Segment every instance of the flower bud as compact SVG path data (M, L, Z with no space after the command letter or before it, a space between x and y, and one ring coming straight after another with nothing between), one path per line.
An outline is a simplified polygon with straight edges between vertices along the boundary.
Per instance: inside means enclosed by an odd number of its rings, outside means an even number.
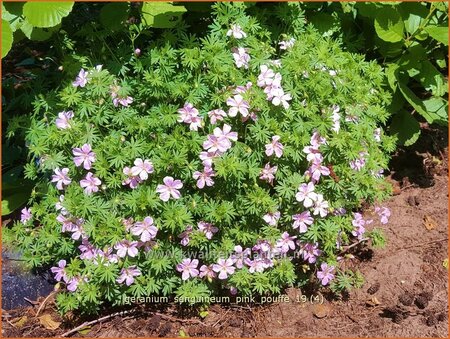
M137 47L134 51L135 56L139 56L141 54L141 50L138 48Z

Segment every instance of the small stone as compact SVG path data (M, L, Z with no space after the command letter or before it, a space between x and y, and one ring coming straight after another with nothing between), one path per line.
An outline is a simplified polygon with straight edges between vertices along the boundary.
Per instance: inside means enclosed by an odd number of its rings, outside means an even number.
M380 287L380 283L378 282L377 282L372 285L371 285L367 291L368 294L372 295L376 293L376 291L377 293Z
M318 304L313 306L313 315L318 318L320 319L324 318L328 316L330 312L330 307L327 306L322 304Z

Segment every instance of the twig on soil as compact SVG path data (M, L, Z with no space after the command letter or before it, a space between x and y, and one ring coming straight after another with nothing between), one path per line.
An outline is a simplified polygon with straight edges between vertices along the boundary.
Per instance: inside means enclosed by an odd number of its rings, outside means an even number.
M345 253L350 249L366 241L370 240L370 238L364 238L360 240L359 241L348 246L343 249L339 254L340 255L344 254Z
M108 319L121 315L129 314L138 311L136 310L129 310L127 311L123 311L114 313L97 319L92 321L86 322L85 322L79 326L78 326L73 329L62 334L61 337L66 337L73 333L74 333L88 326L90 326Z
M416 247L420 247L435 243L446 241L448 240L448 237L442 239L431 241L425 243L417 244L409 246L399 248L396 250L408 249Z
M56 293L55 291L54 291L50 293L43 301L37 311L35 316L37 317L38 316L40 312L43 308L48 299Z
M33 301L29 299L26 297L23 298L23 299L32 305L35 306L39 304L39 302L35 301Z
M230 309L228 309L223 316L219 318L220 319L216 321L212 326L213 327L214 327L225 318L225 316L229 313Z

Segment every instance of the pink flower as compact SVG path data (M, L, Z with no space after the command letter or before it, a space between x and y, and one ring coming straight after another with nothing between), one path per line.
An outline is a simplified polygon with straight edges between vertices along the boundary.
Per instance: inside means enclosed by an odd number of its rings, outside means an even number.
M51 272L55 274L54 279L59 282L59 281L64 280L65 282L69 279L68 278L65 271L66 263L66 261L64 260L60 260L57 267L53 267L51 268Z
M328 213L328 211L329 205L327 201L323 200L323 195L321 194L317 194L316 199L314 202L314 208L313 215L320 215L321 217L325 217Z
M198 224L198 226L199 230L205 234L207 239L210 240L214 234L218 232L219 229L211 224L206 222L200 221Z
M67 231L72 232L71 238L74 240L78 240L81 238L85 237L86 235L83 229L83 223L82 219L78 219L73 223L72 224L70 229L67 229Z
M65 111L58 113L58 119L57 117L55 123L58 129L66 129L71 128L70 121L73 117L74 115L73 111Z
M317 257L320 256L321 252L318 248L318 243L311 244L311 243L302 244L301 242L297 241L297 245L299 245L300 249L299 253L302 255L304 260L311 264L316 262Z
M280 50L287 50L293 47L296 40L295 38L292 38L286 41L281 41L279 42Z
M31 208L26 208L26 207L21 210L21 223L26 224L30 219L31 221L32 217Z
M82 239L82 243L79 247L79 248L82 253L80 256L80 259L85 260L85 259L90 260L98 256L99 251L94 245L89 242L87 238L83 238L85 239Z
M59 191L64 189L63 185L68 185L71 183L71 179L68 176L69 169L64 167L61 171L58 167L54 171L55 175L52 175L52 182L56 182L56 187Z
M229 139L227 138L219 138L214 135L208 135L206 140L205 140L203 144L203 148L209 152L215 153L219 152L222 153L226 152L230 147L231 149L231 143Z
M73 230L76 226L75 221L73 217L67 217L62 214L59 214L56 218L56 220L63 224L62 225L61 232L68 232Z
M200 272L199 277L201 278L205 277L209 280L211 281L212 279L216 278L216 274L213 269L213 265L202 265L200 268Z
M220 109L216 109L211 111L210 112L209 110L208 115L210 119L210 123L214 125L215 123L216 125L217 121L223 121L224 117L228 117L227 116L226 112Z
M176 266L176 270L179 272L182 272L182 280L186 280L190 278L191 277L193 278L199 275L199 270L197 269L199 262L196 258L192 260L188 258L184 258L181 263Z
M154 219L149 216L148 216L144 218L143 222L136 222L133 227L130 228L132 234L138 236L140 236L140 240L144 242L150 241L151 239L155 238L158 230L154 225L152 220Z
M334 279L335 275L333 274L335 270L335 267L333 266L328 266L328 264L326 263L322 263L321 266L321 270L317 272L317 277L320 281L321 279L321 284L324 286L328 284L330 281Z
M82 277L78 275L79 276L74 277L67 282L67 289L72 292L75 292L81 282L87 282L88 280L86 277L82 278Z
M238 136L237 132L231 132L231 126L225 123L222 129L222 130L218 127L215 128L213 132L214 136L221 140L237 141L238 140Z
M218 278L222 280L227 279L229 274L233 274L235 272L235 268L233 265L233 261L231 258L225 259L219 258L218 263L213 265L213 270L219 274Z
M341 118L339 114L340 108L338 105L334 105L333 108L332 117L333 125L332 130L337 133L339 132L340 128L340 118Z
M245 38L247 36L246 34L238 24L233 24L232 26L231 24L231 29L227 31L227 36L231 36L231 34L234 38L239 39Z
M129 188L135 189L142 181L142 179L138 176L133 176L132 173L132 169L128 167L126 167L123 169L123 173L128 177L122 182L122 185L128 185L131 187Z
M376 142L381 142L381 128L376 128L374 131L374 138Z
M293 250L295 249L295 245L294 241L296 238L296 236L291 236L286 232L284 232L281 237L282 238L277 241L276 245L279 249L281 253L286 253L290 250L289 249Z
M244 261L251 253L251 250L248 248L247 247L244 251L243 248L239 245L234 247L235 254L233 254L231 258L235 263L236 268L240 269L243 267Z
M273 181L275 178L274 174L277 172L277 166L270 167L270 163L267 163L260 173L260 177L259 178L266 181L270 184L273 184Z
M85 178L80 181L80 186L85 189L84 190L85 194L91 195L94 192L98 192L99 188L97 187L101 185L101 180L96 177L90 172L88 172Z
M182 196L181 195L178 189L181 189L183 186L181 180L174 180L174 178L169 176L167 176L163 179L164 185L158 185L156 191L161 194L160 195L160 199L165 202L169 200L171 196L174 199L178 199Z
M274 226L278 223L278 221L280 218L280 213L281 212L277 211L273 213L268 213L263 216L264 221L269 224L269 225Z
M375 212L379 215L381 223L383 224L387 224L391 215L391 212L389 208L385 207L377 207L379 206L375 207Z
M317 193L314 192L315 188L314 184L311 182L307 183L309 184L304 183L299 186L299 191L296 195L296 200L300 202L304 201L303 202L305 208L308 208L312 206L314 201L317 199Z
M135 281L134 277L141 275L141 273L139 269L134 265L132 266L127 267L129 268L122 268L120 276L115 280L119 283L123 283L125 280L125 285L129 286Z
M76 79L72 84L74 87L78 87L79 86L84 88L88 81L87 75L88 77L88 73L83 69L81 69Z
M268 68L268 66L266 65L261 65L260 68L260 73L258 77L257 85L260 87L264 87L272 84L275 74L272 69Z
M263 270L269 267L268 266L265 260L261 258L256 258L253 260L249 259L251 258L247 258L244 260L245 264L249 267L249 273L261 272L265 271Z
M278 88L271 91L270 93L272 96L272 104L276 106L282 105L285 109L288 109L290 105L288 101L292 100L292 96L288 93L284 93L283 89L282 88Z
M210 187L214 185L214 181L213 181L212 177L216 176L214 171L211 167L205 166L203 172L195 171L193 174L193 178L198 180L197 181L197 186L200 190L201 189L205 187L205 185Z
M330 175L330 169L329 171L328 167L321 165L321 163L316 161L313 161L313 162L310 168L309 167L309 172L315 182L319 181L321 175L327 176Z
M64 195L60 195L59 200L55 205L55 206L56 211L61 211L61 214L65 215L69 213L68 212L64 207L62 204L64 201Z
M184 231L177 237L180 238L181 238L180 244L183 246L187 246L189 244L190 240L189 236L193 231L193 227L190 225L188 225Z
M141 158L137 158L134 162L135 167L134 165L131 169L131 172L132 176L139 176L141 180L145 180L148 178L148 174L152 174L154 170L152 162L149 161L151 160L144 160L144 162Z
M309 162L314 161L319 162L319 163L323 161L323 159L322 155L319 150L318 145L314 146L310 145L312 146L307 146L303 148L303 151L306 155L307 153L307 159Z
M137 47L134 51L135 56L140 56L141 52L142 51L138 48Z
M248 83L244 86L237 86L233 92L233 94L243 94L247 92L252 86L253 85L252 82L246 82Z
M181 115L178 118L178 122L190 123L193 116L197 116L199 115L199 111L193 106L193 104L186 102L183 107L178 110L179 115Z
M282 156L284 147L279 141L281 137L277 135L276 135L272 137L272 141L270 144L266 144L265 147L266 148L265 153L268 156L270 156L275 153L276 157L280 158Z
M92 168L91 167L92 163L96 160L94 151L93 153L90 144L85 144L80 148L74 148L72 151L74 156L74 162L77 167L81 166L82 163L84 168L84 169L88 170Z
M360 151L362 152L359 152L359 158L358 158L354 160L350 161L350 168L355 169L353 170L360 171L365 165L366 161L366 157L368 154L368 153L364 151Z
M292 216L292 217L294 221L293 226L294 229L298 229L300 233L304 233L308 231L307 230L308 226L312 224L314 220L311 216L309 211L305 211L300 214L296 214Z
M134 257L138 255L138 250L137 248L138 242L136 241L123 240L119 242L113 248L117 250L117 256L123 258L126 256Z
M322 138L318 132L314 132L310 140L311 146L317 149L321 146L320 145L326 144L326 140L323 136Z
M217 157L218 157L223 153L216 150L216 151L207 150L209 151L205 151L201 152L200 153L199 157L202 162L203 166L208 167L212 167L212 160ZM209 146L210 144L208 143L207 145Z
M250 59L250 55L247 53L247 49L245 48L240 47L238 48L233 48L232 50L232 54L235 61L236 67L239 68L243 67L248 70L248 63Z
M226 102L226 104L231 107L230 108L228 114L230 117L234 117L239 113L244 117L246 117L249 113L249 111L248 111L250 107L248 102L244 100L244 98L239 94L233 97L233 98L229 97Z

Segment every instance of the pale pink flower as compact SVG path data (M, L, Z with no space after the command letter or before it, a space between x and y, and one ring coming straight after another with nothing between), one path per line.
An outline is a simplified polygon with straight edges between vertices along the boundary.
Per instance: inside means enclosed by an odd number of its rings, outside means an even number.
M187 246L189 244L190 240L189 236L193 231L193 226L189 225L188 225L184 231L179 235L178 234L178 238L181 238L180 244L183 246Z
M158 230L154 225L153 220L150 216L146 216L142 222L136 222L133 227L130 228L132 234L138 236L140 236L140 240L143 242L147 242L156 237Z
M260 87L264 87L272 84L275 74L272 69L268 68L268 66L266 65L261 65L260 68L260 73L258 77L257 85Z
M55 175L52 175L52 182L56 182L56 188L59 190L63 190L65 185L66 186L71 183L71 179L68 176L69 168L65 168L61 169L57 167L54 171Z
M246 82L248 83L244 86L241 85L236 87L233 92L233 94L237 95L238 94L243 94L247 92L252 86L253 85L252 82Z
M133 176L132 173L132 169L128 167L124 167L123 172L127 177L122 183L122 185L128 185L131 187L129 188L135 189L142 181L142 179L138 176Z
M78 275L78 276L72 278L68 281L67 282L67 290L69 290L71 292L75 292L77 289L80 283L84 282L88 282L88 280L86 277L82 277Z
M121 283L125 282L126 285L129 286L135 281L134 277L141 275L141 273L139 269L134 265L133 265L126 268L122 268L120 276L115 280L119 283Z
M79 86L84 88L88 81L88 72L87 72L83 69L81 69L76 79L72 84L74 87L78 87Z
M304 183L299 186L299 191L296 195L296 200L300 202L304 201L303 202L305 208L309 208L309 207L313 206L313 202L317 199L317 193L314 192L315 188L314 183L310 182L308 184Z
M213 269L213 265L203 265L200 267L200 271L199 276L201 278L205 277L209 280L216 278L216 274Z
M66 261L64 260L60 260L57 267L53 267L51 268L51 272L55 274L54 279L59 282L60 281L62 280L66 282L68 279L68 278L65 271L66 263Z
M328 264L326 263L322 263L321 266L321 270L317 272L317 277L320 281L321 279L321 284L325 286L325 285L329 284L330 281L334 279L335 275L334 276L335 267L333 266L328 266Z
M260 177L259 178L266 181L270 184L272 184L275 177L274 175L277 171L277 166L270 167L270 163L267 163L260 173Z
M148 174L152 174L154 170L152 162L149 160L142 160L141 158L137 158L134 162L135 167L134 165L131 169L131 172L132 176L139 176L141 180L145 180L148 178Z
M278 240L276 244L277 248L279 249L282 254L286 253L290 250L288 249L294 250L295 248L295 244L294 240L296 239L296 236L291 236L287 233L289 232L284 232L281 237L282 238Z
M391 212L389 208L385 207L377 207L379 206L375 207L375 212L379 215L381 223L383 224L387 224L391 215Z
M279 141L281 138L280 136L276 135L272 137L272 141L270 144L266 144L265 147L266 148L265 152L267 156L270 156L275 153L276 157L280 158L282 156L284 147Z
M176 180L172 177L171 176L167 176L163 179L164 185L158 185L156 190L160 195L160 199L163 201L168 201L171 197L174 199L178 199L182 196L179 190L183 187L181 180Z
M74 116L74 112L72 111L64 111L59 113L58 114L58 119L57 117L55 123L58 129L66 129L71 128L70 121L73 117Z
M278 219L279 221L281 215L279 211L277 211L273 213L268 213L263 216L263 220L267 223L272 226L274 226L278 223Z
M319 162L315 161L314 160L309 169L309 173L311 174L312 179L316 182L320 180L321 175L326 176L330 175L330 171L328 167L324 166Z
M211 178L215 176L215 172L211 167L207 166L205 166L203 172L195 171L193 174L193 178L197 180L197 184L196 184L199 189L201 189L205 187L205 185L210 187L214 185L214 180Z
M249 110L250 106L248 102L244 100L244 98L243 98L240 94L236 95L232 98L231 97L227 99L226 104L231 107L230 108L228 114L230 117L234 117L239 113L244 117L246 117L249 113L248 109Z
M227 31L227 36L232 36L237 39L241 39L247 37L247 35L238 24L232 24L231 27L231 29Z
M80 181L80 185L83 189L84 187L84 192L89 195L93 193L94 192L98 192L99 188L97 187L101 185L101 180L96 177L90 172L88 172L85 178Z
M293 227L294 229L298 229L300 233L304 233L307 232L308 226L313 225L311 224L315 221L314 220L311 216L309 211L306 211L299 214L296 214L292 216L293 220L294 220Z
M289 40L285 41L281 41L279 42L280 50L287 50L293 47L296 40L295 38L290 38Z
M219 258L218 263L213 265L213 270L219 274L218 278L222 280L227 279L229 274L230 275L235 272L235 268L233 265L233 261L231 258L225 259Z
M30 220L32 219L32 215L31 208L26 208L26 207L21 210L21 223L25 224Z
M208 240L212 239L212 236L216 233L217 233L219 229L210 223L204 222L205 221L201 221L198 223L198 227L201 232L203 232Z
M313 215L321 215L319 216L324 217L328 214L328 210L329 206L328 202L323 199L323 195L321 194L317 194L316 199L314 202L314 208Z
M288 101L292 100L292 96L288 93L284 93L283 89L281 88L277 88L279 89L272 90L270 94L272 95L272 104L276 106L282 105L287 110L290 106Z
M303 148L303 151L306 155L307 153L307 160L311 162L312 161L321 162L323 161L323 157L319 150L317 145L315 146L314 146L310 145L312 146L307 146Z
M232 145L231 146L231 141L227 138L219 138L214 135L208 135L206 140L203 143L203 148L209 152L213 152L214 153L219 152L223 153L227 151Z
M246 69L248 69L248 63L250 59L250 55L247 53L247 49L245 48L240 47L238 48L233 48L232 50L233 54L232 54L235 61L236 67L239 68L243 67Z
M138 242L136 241L123 240L119 242L113 247L117 250L117 256L121 258L124 258L125 256L136 257L138 254L138 250L137 248Z
M214 136L221 140L225 139L231 141L236 141L238 140L238 136L237 132L232 132L231 130L231 126L227 124L224 124L223 128L221 129L218 127L216 127L213 131Z
M215 123L216 125L217 121L223 121L224 117L227 117L227 113L224 111L220 109L216 109L211 111L210 112L209 110L208 115L210 119L210 123L214 125Z
M191 277L193 278L199 275L199 270L197 269L199 262L196 258L192 260L188 258L184 258L180 264L177 264L176 268L178 272L182 272L182 280L186 280L190 278Z
M376 142L381 142L381 128L376 128L374 131L374 138Z
M91 169L92 163L96 160L94 151L93 153L90 144L85 144L80 148L74 148L72 151L74 156L74 162L77 167L81 166L82 163L84 168L84 169L88 170Z
M238 245L234 247L234 250L235 254L233 254L231 258L235 263L236 268L240 269L243 267L244 261L251 253L251 251L249 248L243 249L242 246Z
M316 148L317 149L322 145L326 144L326 139L319 134L319 133L315 131L311 137L310 142L312 147Z

